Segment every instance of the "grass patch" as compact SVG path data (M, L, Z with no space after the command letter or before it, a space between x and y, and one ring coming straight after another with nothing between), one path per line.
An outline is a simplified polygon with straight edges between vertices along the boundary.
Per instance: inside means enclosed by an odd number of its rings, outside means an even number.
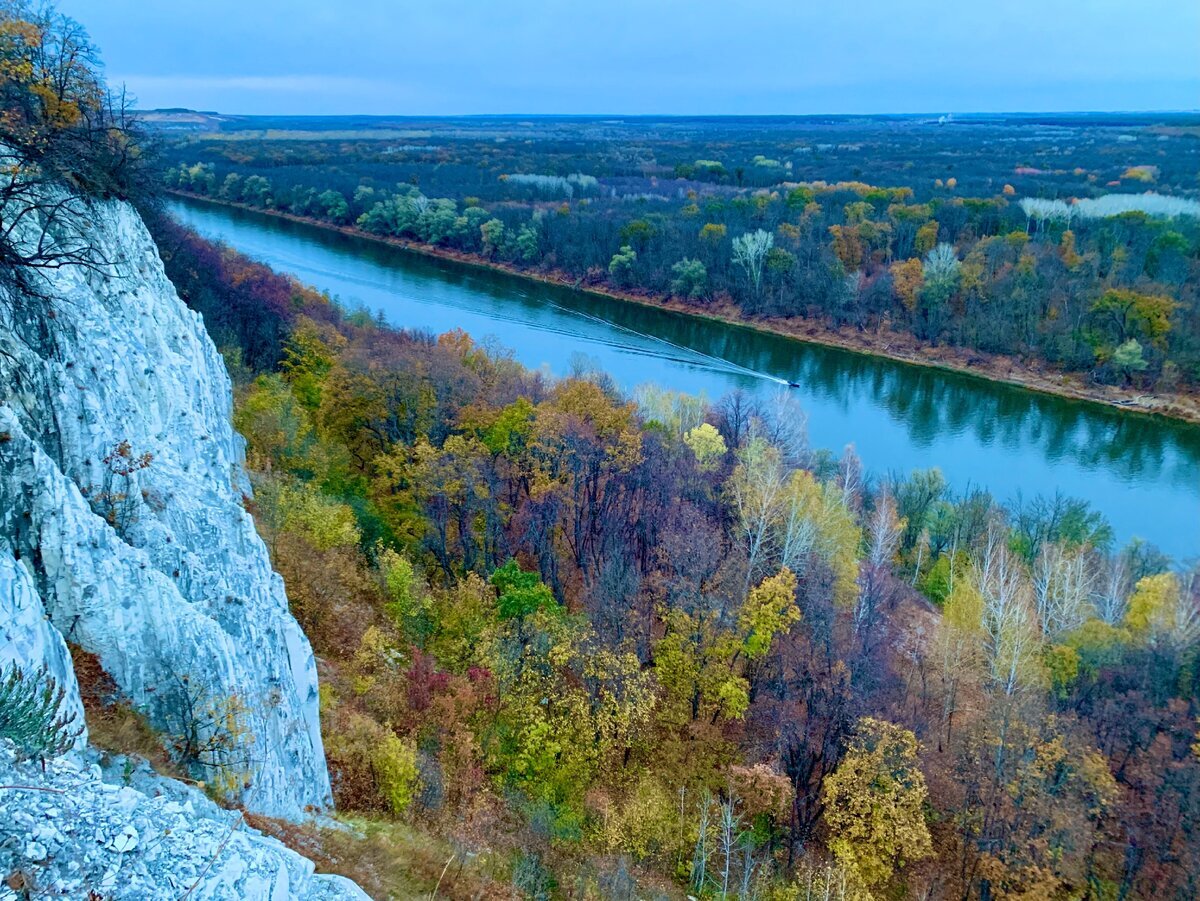
M354 881L375 899L432 898L464 899L520 899L520 894L511 886L508 860L492 852L474 852L458 844L435 837L409 824L358 817L342 818L340 826L321 827L312 823L298 824L248 813L244 815L249 825L273 837L314 862L318 872L342 875Z
M161 775L192 784L196 784L173 760L164 745L161 734L152 726L144 715L132 707L112 678L103 668L98 657L76 645L68 644L84 709L89 743L108 754L133 756L144 759Z

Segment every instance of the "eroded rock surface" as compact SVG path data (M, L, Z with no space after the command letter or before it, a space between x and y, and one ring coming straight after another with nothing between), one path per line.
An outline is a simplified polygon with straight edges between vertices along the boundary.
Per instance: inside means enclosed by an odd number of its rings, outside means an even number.
M236 748L229 754L245 787L240 800L249 810L292 819L329 804L330 793L319 728L316 669L309 643L290 614L282 584L244 506L243 443L230 425L231 387L222 360L205 332L200 316L185 306L164 274L156 249L136 212L126 204L104 202L87 206L88 231L106 267L67 267L47 272L43 296L0 296L0 664L12 659L29 668L44 664L67 686L69 705L79 705L64 638L97 655L124 694L161 729L177 726L182 693L223 710L234 698L241 711Z

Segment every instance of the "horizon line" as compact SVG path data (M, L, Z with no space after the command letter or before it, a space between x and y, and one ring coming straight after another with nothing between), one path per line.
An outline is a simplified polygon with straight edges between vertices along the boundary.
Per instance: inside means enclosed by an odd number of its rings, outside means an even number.
M341 112L337 113L304 113L270 112L243 113L180 107L155 107L132 110L134 114L159 113L191 113L201 115L252 118L282 117L291 118L340 118L347 117L428 119L513 118L750 118L882 117L1009 116L1148 115L1200 115L1200 108L1094 109L1020 110L963 110L884 112L739 113L647 113L591 112L582 113L550 112L398 113Z

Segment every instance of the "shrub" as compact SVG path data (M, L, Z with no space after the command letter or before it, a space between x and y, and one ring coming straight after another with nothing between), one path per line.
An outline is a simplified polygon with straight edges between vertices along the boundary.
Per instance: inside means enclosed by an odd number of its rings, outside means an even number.
M248 709L238 695L215 696L202 680L183 675L173 677L174 685L166 713L167 724L175 757L178 763L202 779L205 787L215 797L223 799L234 795L247 784L250 774L250 760L249 749L255 739L246 723Z
M387 733L373 750L373 767L376 773L380 791L394 814L403 813L413 801L420 784L417 753L413 745L401 739L393 733Z
M45 664L33 672L27 672L14 663L0 671L0 738L11 739L22 757L44 759L60 756L72 748L83 731L83 725L75 723L75 713L61 709L66 690L50 675Z

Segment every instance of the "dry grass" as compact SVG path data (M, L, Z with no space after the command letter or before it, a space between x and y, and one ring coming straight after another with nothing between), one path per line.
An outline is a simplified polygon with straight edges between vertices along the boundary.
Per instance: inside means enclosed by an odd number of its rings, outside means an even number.
M508 883L508 862L493 853L476 853L434 837L407 824L360 818L346 819L341 827L321 827L311 824L297 824L246 813L247 823L314 861L318 872L338 874L351 879L375 899L427 899L433 897L466 901L496 901L521 897Z
M69 647L85 713L89 743L105 752L142 758L148 761L155 771L167 777L187 782L193 782L173 761L163 744L161 735L151 726L146 717L134 709L122 695L117 685L103 668L97 656L72 643Z

